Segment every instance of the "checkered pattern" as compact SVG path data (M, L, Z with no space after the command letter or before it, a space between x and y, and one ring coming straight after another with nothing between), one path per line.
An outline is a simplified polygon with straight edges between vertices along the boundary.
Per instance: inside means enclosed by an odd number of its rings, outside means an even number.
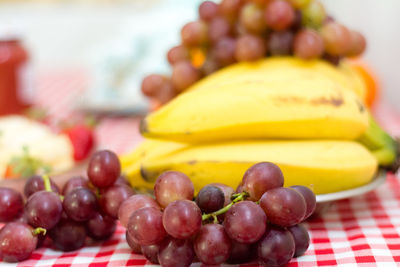
M292 260L289 266L336 266L400 266L400 182L396 176L389 174L386 183L375 191L353 198L333 203L328 212L324 213L319 217L314 218L306 224L309 230L311 241L311 245L304 256ZM29 260L18 264L10 264L10 266L50 266L54 267L77 266L152 266L143 256L133 254L125 241L125 229L119 225L113 238L105 242L91 245L74 252L64 253L46 247L36 250ZM62 118L70 113L74 97L78 97L87 83L86 77L80 71L68 73L55 73L49 77L45 76L39 79L37 86L39 90L37 101L38 105L49 108L53 115ZM112 149L120 153L126 152L133 148L141 139L137 131L138 119L120 118L116 119L106 118L98 125L97 134L100 147ZM400 118L389 108L380 105L375 111L384 127L396 135L400 135ZM242 266L258 266L252 264ZM192 266L202 266L197 263Z

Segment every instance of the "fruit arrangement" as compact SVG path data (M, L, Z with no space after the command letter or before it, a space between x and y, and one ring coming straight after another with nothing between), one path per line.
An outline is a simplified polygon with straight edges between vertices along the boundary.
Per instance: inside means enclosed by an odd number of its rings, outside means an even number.
M61 190L48 175L29 177L24 185L23 194L26 199L25 204L22 194L14 189L6 188L0 188L0 222L7 223L0 229L0 259L6 262L15 262L22 261L30 257L31 253L45 241L51 241L53 248L64 251L76 250L84 246L88 238L95 240L104 240L112 237L117 225L118 211L121 203L134 194L133 190L120 175L121 167L117 155L110 151L104 150L92 154L87 170L88 179L84 177L71 177Z
M336 21L326 13L324 7L319 0L223 0L218 3L211 1L205 1L198 7L199 19L183 26L181 30L181 44L170 49L167 54L167 59L172 69L170 77L164 75L152 74L144 78L141 89L142 93L159 105L163 105L179 94L185 91L198 81L218 70L239 62L255 61L266 57L285 56L292 56L306 60L321 59L335 65L339 64L342 58L349 57L356 57L362 54L366 47L366 40L362 34L350 29Z
M163 173L158 177L154 186L155 200L147 195L137 194L124 201L119 210L119 217L121 224L127 227L126 238L128 243L134 252L143 254L150 262L166 267L187 266L196 261L209 265L221 264L225 262L232 263L243 263L255 261L268 266L281 266L286 264L294 257L301 256L308 248L310 239L306 228L300 223L306 219L314 212L316 204L316 198L314 194L309 188L302 186L283 187L284 177L278 166L268 162L260 162L250 167L244 175L240 187L236 191L231 187L218 183L209 184L200 189L194 201L194 184L183 172L169 171Z

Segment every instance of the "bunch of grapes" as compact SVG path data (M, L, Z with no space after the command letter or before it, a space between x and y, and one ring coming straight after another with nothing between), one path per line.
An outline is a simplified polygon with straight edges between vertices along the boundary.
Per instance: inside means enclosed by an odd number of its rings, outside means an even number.
M143 94L159 103L164 104L202 78L224 67L237 62L258 60L264 57L292 55L304 59L322 58L337 65L342 57L353 57L362 54L366 46L366 41L363 35L346 27L327 15L323 6L319 0L222 0L220 4L205 0L199 7L199 20L187 23L181 30L181 44L170 49L166 57L172 68L172 73L170 77L156 74L152 74L144 78L141 87Z
M283 187L284 181L280 168L274 164L266 162L260 162L247 170L239 187L236 191L227 185L216 183L205 186L198 193L194 201L194 187L192 182L185 174L174 171L169 171L160 175L156 181L154 188L155 199L145 195L135 194L122 203L119 212L120 223L127 228L126 237L128 243L135 253L142 253L150 262L167 267L171 266L188 266L193 262L197 260L207 265L221 264L225 262L234 263L242 263L256 260L268 266L280 266L286 264L294 257L302 255L307 249L309 245L309 236L307 230L300 223L309 217L314 211L316 204L316 199L314 193L306 187L302 186Z
M53 247L63 251L72 251L83 247L88 238L95 240L105 240L112 236L116 228L116 223L119 208L122 202L132 196L134 192L128 184L120 175L121 169L118 157L111 151L104 150L94 153L90 160L87 170L88 179L84 177L72 177L64 186L62 190L46 175L42 176L33 176L27 180L24 187L25 203L22 194L13 189L5 188L0 188L0 222L6 222L5 226L0 230L0 259L7 262L15 262L24 260L30 257L31 253L46 239L51 240Z

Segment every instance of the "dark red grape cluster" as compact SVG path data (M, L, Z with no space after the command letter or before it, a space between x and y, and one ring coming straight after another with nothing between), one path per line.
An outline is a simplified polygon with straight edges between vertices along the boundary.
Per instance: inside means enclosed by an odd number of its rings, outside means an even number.
M181 44L170 49L166 57L172 68L172 73L170 77L156 74L152 74L144 78L141 87L143 94L159 103L164 104L202 78L214 72L219 69L237 62L246 61L254 61L264 57L292 55L304 59L322 58L336 65L342 57L353 57L362 54L366 47L366 41L363 35L346 27L327 15L323 6L319 0L222 0L220 4L210 1L204 1L199 7L199 20L187 23L181 30Z
M188 266L195 261L199 261L207 265L212 265L224 263L243 263L256 260L268 266L280 266L286 264L294 257L302 255L307 249L309 245L309 235L304 226L300 224L314 212L316 204L316 198L313 192L306 187L302 186L283 187L284 182L283 175L279 167L272 163L262 162L251 167L245 173L239 190L235 190L227 185L215 183L203 187L198 193L194 201L194 187L192 182L185 174L174 171L169 171L160 175L156 181L154 188L155 200L148 196L139 194L132 196L121 205L119 212L120 223L127 228L126 237L128 243L134 252L143 254L150 262L167 267L171 266Z
M0 230L0 259L7 262L17 262L29 258L31 254L45 239L49 240L54 248L64 251L76 250L84 246L88 237L94 240L105 240L112 236L116 228L116 222L120 205L127 199L135 193L127 182L120 176L121 168L117 155L110 151L104 150L94 153L90 160L87 170L88 179L80 176L70 178L61 191L57 185L46 175L30 177L26 182L24 188L25 204L22 194L13 189L5 188L0 188L0 222L8 223Z

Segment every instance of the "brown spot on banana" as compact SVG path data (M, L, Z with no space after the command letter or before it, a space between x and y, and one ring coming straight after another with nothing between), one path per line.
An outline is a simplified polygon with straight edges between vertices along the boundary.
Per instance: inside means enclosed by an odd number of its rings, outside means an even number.
M140 174L143 179L144 180L151 183L151 182L155 182L158 177L160 173L158 172L153 172L146 169L142 166L140 168Z
M344 100L343 97L339 96L338 97L332 96L329 98L325 97L321 97L316 99L310 100L311 104L316 105L331 105L337 107L338 107L344 104Z
M139 129L140 133L147 133L149 132L147 120L145 118L141 120L139 125Z

